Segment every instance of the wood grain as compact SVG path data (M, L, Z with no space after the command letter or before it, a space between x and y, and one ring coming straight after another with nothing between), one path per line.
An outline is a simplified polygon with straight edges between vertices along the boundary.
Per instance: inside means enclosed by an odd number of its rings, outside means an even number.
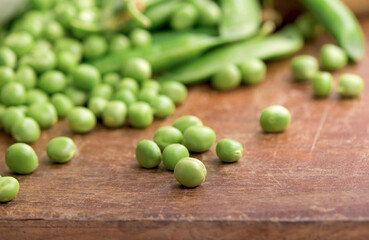
M162 121L157 121L146 130L137 130L126 127L116 130L109 130L100 126L89 135L73 135L63 121L43 133L41 139L33 146L40 157L40 165L36 172L27 176L16 176L22 187L15 201L0 205L0 239L110 239L114 238L123 239L244 239L248 237L254 239L369 239L369 113L368 109L369 99L369 57L363 61L334 74L336 79L343 72L356 73L364 77L367 86L363 95L359 99L340 100L334 92L329 99L317 100L312 98L309 84L293 84L289 70L290 59L268 64L268 76L265 82L255 87L244 87L228 93L220 93L210 89L207 85L191 87L187 102L178 108L174 116ZM151 139L155 130L159 127L172 124L176 118L188 114L195 114L216 131L218 140L227 137L239 140L245 146L245 156L236 164L222 164L217 158L213 147L209 152L196 156L204 162L208 171L206 182L198 188L186 189L179 186L171 172L166 171L162 165L158 169L146 170L139 167L134 158L135 145L142 139ZM292 124L284 134L263 134L258 124L258 115L263 108L273 104L282 104L292 112ZM77 156L69 163L64 165L51 164L45 154L46 143L52 138L60 135L72 136L78 146ZM332 41L327 37L322 37L306 46L299 54L304 53L317 56L321 44ZM4 153L12 140L4 134L0 135L0 152ZM10 175L1 155L0 175ZM362 21L367 39L369 34L369 18Z

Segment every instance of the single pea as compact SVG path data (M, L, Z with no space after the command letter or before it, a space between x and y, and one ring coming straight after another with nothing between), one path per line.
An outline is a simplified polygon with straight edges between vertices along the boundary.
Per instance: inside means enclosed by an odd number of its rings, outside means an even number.
M135 102L129 106L128 115L129 124L133 127L136 128L144 128L150 125L153 121L153 111L149 104L148 104L144 102Z
M195 126L203 126L203 124L201 120L198 117L190 115L186 115L188 116L183 116L175 120L174 124L173 122L173 127L177 128L178 129L183 133L190 127Z
M46 151L49 158L52 162L57 163L65 163L70 161L74 156L77 148L74 142L71 138L67 137L56 137L51 140L47 145L47 147Z
M176 165L174 169L174 175L177 181L182 185L186 187L191 188L196 187L202 184L205 180L207 173L207 171L205 165L199 160L194 158L188 157L180 160Z
M108 100L104 98L100 97L92 97L94 98L90 98L90 99L88 102L88 109L90 109L96 117L97 118L101 118L102 115L104 110L108 103Z
M102 118L103 122L104 125L110 128L117 128L122 126L126 120L127 110L126 104L120 101L110 101L106 106L102 114Z
M147 80L143 82L142 81L141 89L151 89L157 91L155 92L159 92L161 88L161 87L160 83L154 80Z
M14 69L17 63L17 57L13 50L12 51L9 47L5 47L5 46L0 48L0 66L6 66L11 68Z
M180 144L171 144L166 147L165 148L163 152L163 163L165 167L167 170L171 170L173 171L176 165L181 159L189 157L189 152L186 147Z
M41 103L48 102L49 100L49 98L47 94L43 91L39 89L29 89L27 92L26 100L26 104L29 105L30 105L34 103Z
M75 106L83 106L87 103L88 97L87 93L73 87L70 87L66 89L64 93L65 93L65 95L71 99Z
M154 116L158 118L164 118L170 116L174 113L176 108L174 102L168 97L164 95L159 95L150 102L150 104L152 107L154 111Z
M239 65L242 77L242 82L246 84L252 85L260 83L265 77L267 68L264 62L256 58L252 58L246 60L240 64Z
M278 133L282 132L287 128L291 121L291 116L289 110L284 107L280 105L273 105L264 109L261 114L260 119L260 125L264 132L269 133Z
M78 66L79 60L73 53L66 51L62 51L57 54L57 68L65 73L72 73L74 69Z
M108 45L107 41L103 36L97 35L89 35L84 41L84 55L86 59L94 59L103 56L108 50Z
M216 137L215 133L211 128L204 126L192 126L187 129L184 133L184 138L183 143L187 148L190 152L199 153L200 153L208 151L215 142Z
M319 69L319 66L317 61L313 56L305 55L301 55L296 57L292 59L291 67L292 73L296 81L303 82L310 81L317 73Z
M109 84L105 84L103 83L98 85L93 88L90 94L90 98L93 97L102 97L108 100L111 99L111 98L113 94L113 88Z
M35 87L37 82L37 77L36 73L33 68L30 67L26 65L19 67L15 75L15 81L16 81L22 84L26 89L30 89Z
M66 1L68 2L62 1L61 1L57 3L54 10L56 19L64 26L67 27L69 27L70 22L75 18L77 14L77 10L73 3L73 2Z
M113 87L115 88L118 84L120 81L120 75L117 73L115 73L111 72L113 73L108 73L103 76L103 78L102 82L106 84L108 84Z
M19 83L15 82L11 82L4 85L1 89L0 95L1 97L1 102L7 106L12 106L21 105L25 103L26 101L26 91L23 85Z
M3 113L1 118L2 122L2 126L6 132L10 133L11 130L13 126L16 122L20 121L25 118L25 114L24 113L20 108L16 107L8 107Z
M172 81L168 81L161 84L160 93L167 96L168 97L176 104L180 104L181 103L186 99L187 95L187 89L185 85L181 83Z
M150 104L152 101L158 97L158 92L154 89L144 88L146 89L141 89L138 95L138 99L141 101L142 101L146 102Z
M62 72L54 70L53 70L45 72L41 76L38 85L39 88L44 91L50 94L59 93L57 92L62 92L65 90L67 83L65 75Z
M131 90L134 94L137 94L139 90L139 85L136 80L135 80L132 78L124 78L118 83L117 88L118 90L123 89L127 89Z
M28 53L32 48L34 43L33 37L28 33L24 32L13 32L8 35L4 40L4 46L6 46L13 50L15 54L19 57L24 55Z
M96 118L92 111L86 108L82 107L76 107L68 114L67 119L68 124L72 131L78 133L86 133L91 131L96 125Z
M302 35L303 35L304 39L311 40L309 39L314 39L318 34L320 30L320 27L316 19L310 14L302 14L295 20L295 24Z
M240 85L241 81L241 73L237 66L233 64L228 64L217 71L215 75L213 77L211 83L212 87L220 91L226 91L231 90L236 88Z
M5 160L8 167L12 172L19 174L29 174L36 170L38 166L39 162L38 163L38 158L34 150L28 145L24 143L15 143L8 148L5 154Z
M110 46L109 50L111 54L112 53L121 52L127 50L132 46L128 37L122 34L115 34L110 40L109 46Z
M315 97L326 97L330 94L333 83L333 79L332 75L328 72L320 72L316 74L312 81L313 89L313 93Z
M338 84L338 91L339 95L343 98L352 98L357 97L360 95L364 88L364 83L363 79L359 76L354 74L344 74L339 77Z
M55 40L63 37L65 33L64 30L63 26L58 22L56 21L51 21L47 23L46 22L44 29L44 37L49 40L51 41L55 41Z
M15 29L12 29L13 32L25 32L31 34L31 36L35 38L35 39L40 38L44 30L44 15L43 17L41 13L35 11L31 11L25 15L25 17L20 19L17 25L14 25Z
M206 6L206 7L197 8L198 13L199 11L199 16L198 20L199 26L204 27L212 27L218 24L222 16L220 7L215 2L211 1L207 1Z
M70 111L74 108L74 104L70 98L68 98L65 94L59 93L55 93L51 98L51 102L55 108L55 109L57 113L58 117L63 118L67 116Z
M165 126L167 127L162 127L157 130L154 135L154 141L159 147L162 151L166 148L165 147L171 144L180 143L182 143L183 139L183 134L176 128L169 126Z
M132 78L140 82L142 82L149 79L150 78L152 73L151 66L146 60L140 58L136 58L128 61L125 65L122 73L124 77Z
M29 55L26 56L26 64L30 65L37 73L42 73L51 70L55 69L57 64L57 60L56 56L54 52L50 50L41 50L39 51L34 51Z
M74 81L74 86L79 89L85 91L90 91L101 82L101 77L99 71L94 67L90 65L86 64L81 64L75 69L73 73Z
M4 66L0 66L0 89L7 84L15 80L15 74L13 69L9 67Z
M138 28L133 30L132 30L130 34L130 40L131 42L134 47L145 47L150 45L152 40L151 33L146 30Z
M322 68L328 71L334 71L339 70L346 66L348 62L348 58L346 54L343 50L343 49L333 44L326 44L321 48L320 53L320 60Z
M36 41L31 51L31 52L38 51L51 51L53 47L52 46L50 42L46 40L42 39L40 39Z
M51 127L52 126L56 123L58 119L56 110L54 106L50 103L35 103L31 105L30 106L27 112L27 116L28 116L34 119L39 124L42 129L46 129Z
M13 177L1 177L0 175L0 202L5 203L3 202L8 202L14 199L18 193L19 191L19 182Z
M174 11L174 12L171 18L170 25L172 29L177 30L183 30L192 28L196 23L199 17L199 13L197 9L193 4L189 3L184 3L183 6Z
M34 119L27 117L23 119L18 121L12 126L11 130L11 134L14 139L18 142L22 142L31 144L32 143L36 142L39 138L41 133L40 127L38 124Z
M234 140L225 138L219 141L216 146L216 153L220 160L223 162L229 163L238 161L242 156L243 154L243 149L242 145L238 142Z
M156 143L152 141L148 140L144 140L140 142L139 142L136 148L136 159L140 165L141 166L145 168L154 168L158 166L160 164L161 160L161 153L160 149Z
M55 50L57 53L62 52L69 52L73 54L78 59L80 59L82 57L83 51L83 46L78 40L70 38L61 38L56 41L54 46Z
M133 103L137 101L137 99L135 95L131 90L127 89L120 89L122 90L118 90L114 95L113 99L118 100L123 102L128 106L129 106Z

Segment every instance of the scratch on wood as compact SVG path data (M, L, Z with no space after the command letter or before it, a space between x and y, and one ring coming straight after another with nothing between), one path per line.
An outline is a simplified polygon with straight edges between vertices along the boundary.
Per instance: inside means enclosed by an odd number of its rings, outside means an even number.
M323 114L320 121L316 134L315 134L313 142L311 147L310 152L311 154L314 151L315 147L316 144L318 139L319 139L322 128L327 118L327 117L329 110L327 107Z

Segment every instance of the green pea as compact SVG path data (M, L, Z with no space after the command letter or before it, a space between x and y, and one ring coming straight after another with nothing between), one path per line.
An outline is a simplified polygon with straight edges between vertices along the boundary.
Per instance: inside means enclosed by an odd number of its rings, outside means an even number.
M29 55L28 55L26 59L26 63L32 67L37 73L42 73L51 70L55 69L57 64L57 59L55 53L50 50L41 50L39 51L34 51Z
M4 46L6 46L13 50L15 54L19 57L24 55L28 53L32 49L34 42L33 38L29 33L23 32L13 32L15 33L11 33L5 38L4 42Z
M128 61L125 65L122 73L124 77L132 78L140 82L147 80L151 77L152 72L151 65L145 60L140 58L136 58Z
M240 85L241 81L241 73L239 69L233 64L229 64L218 70L216 74L213 77L211 83L213 88L214 88L220 91L228 91L236 88Z
M289 111L285 107L278 105L273 105L264 109L261 114L260 119L260 125L264 132L269 133L279 133L284 131L289 125L291 121L291 116Z
M47 10L48 9L52 8L53 4L54 6L55 1L53 0L31 0L30 2L33 9Z
M95 6L96 5L96 1L94 0L74 0L74 3L76 7L80 9L91 8Z
M34 119L30 118L25 118L23 119L18 121L12 126L11 130L11 134L12 136L17 142L32 143L36 142L39 139L41 132L40 128L38 124Z
M60 2L58 2L54 10L56 19L64 26L67 27L69 26L71 21L76 18L77 14L77 10L73 3L73 2L66 1L68 2L62 1Z
M299 31L300 31L304 38L308 40L313 39L317 36L320 30L320 27L316 19L310 14L301 14L295 21L295 23Z
M190 127L195 126L203 126L203 124L201 120L198 117L190 115L186 115L188 116L183 116L175 120L174 124L173 122L173 127L177 128L178 129L183 133Z
M14 199L18 193L19 191L19 182L13 177L1 177L0 175L0 202L8 202Z
M115 34L110 40L109 46L110 46L109 50L111 54L112 53L121 52L127 50L131 47L131 44L129 39L127 36L120 34Z
M50 42L46 40L42 39L40 39L36 41L31 51L31 52L42 51L52 51L52 46Z
M21 120L25 118L25 114L24 113L20 108L14 107L8 107L3 113L1 118L2 122L2 126L6 132L10 133L11 130L14 124Z
M73 87L70 87L66 89L65 92L64 92L67 97L71 99L75 106L84 106L86 103L88 98L87 93Z
M16 81L22 84L26 89L30 89L35 87L37 82L37 76L35 71L30 67L26 65L19 67L15 75L15 81Z
M106 106L102 114L102 118L103 122L104 125L110 128L117 128L123 126L124 122L125 122L127 113L127 109L126 104L120 101L110 101Z
M320 72L316 74L316 75L313 79L312 83L313 87L313 93L315 97L326 97L330 94L333 83L333 79L332 75L328 72Z
M176 108L174 102L168 97L164 95L159 95L150 102L150 104L152 107L154 111L154 116L158 118L164 118L172 115L174 112Z
M57 68L65 73L72 73L74 69L78 66L79 60L73 53L66 51L62 51L57 54Z
M292 73L296 81L303 82L310 81L317 73L319 69L319 66L317 61L313 56L305 55L294 57L291 64Z
M197 6L197 10L199 13L199 17L198 21L200 26L203 27L209 27L216 26L219 22L222 16L220 7L214 2L212 1L207 1L199 0L204 2L204 6L206 3L206 7L203 7L203 6L199 4L198 8ZM197 1L199 1L198 0L194 0Z
M108 73L104 75L103 78L102 82L106 84L108 84L113 87L115 87L119 84L120 80L120 75L117 73Z
M44 17L41 13L37 12L30 12L21 20L17 27L17 31L27 32L28 33L32 35L35 39L40 38L44 30Z
M108 100L112 97L113 93L113 87L108 84L100 84L96 86L91 90L90 97L102 97Z
M169 170L174 170L174 169L176 165L181 159L189 157L189 152L186 147L180 144L171 144L166 147L165 148L163 152L163 163L166 169Z
M113 98L116 100L122 101L123 102L128 106L129 106L133 103L137 101L135 94L130 90L128 89L123 89L119 90L115 93Z
M74 86L79 89L85 91L90 91L101 82L101 77L99 71L94 67L90 65L86 64L82 64L77 67L73 73L74 81Z
M172 81L168 81L161 84L160 93L170 98L176 105L181 103L186 99L187 95L187 89L185 85L181 83Z
M27 112L27 115L37 121L37 122L43 130L44 129L50 128L52 126L56 123L58 119L56 110L54 106L50 103L35 103L31 105L30 106Z
M205 166L200 160L193 158L188 157L180 160L176 165L174 169L174 175L177 181L182 185L186 187L191 188L196 187L202 184L205 180L207 173L206 167Z
M67 116L70 111L74 108L74 104L70 98L68 98L65 94L59 93L55 93L51 98L51 102L55 108L55 109L57 113L58 117L63 118Z
M129 106L128 115L129 124L133 127L136 128L144 128L150 125L153 121L153 111L149 104L148 104L144 102L135 102Z
M6 107L4 105L0 104L0 129L3 129L2 117L3 117L5 110L6 112Z
M65 33L64 30L63 26L58 22L56 21L51 21L46 24L45 25L44 34L45 38L51 41L54 41L58 39L63 37Z
M185 3L182 7L178 8L173 14L170 23L171 28L175 30L183 30L192 28L196 23L198 19L199 15L197 8L193 5L189 3Z
M8 47L1 47L0 50L0 66L6 66L11 68L14 69L17 63L17 57L13 50L12 50Z
M208 151L215 142L216 137L215 133L211 128L204 126L194 126L187 128L185 132L184 133L184 139L183 143L187 148L190 152L199 153L200 153Z
M26 104L29 105L33 104L34 103L42 103L50 101L48 96L44 91L37 89L29 89L27 92L26 100Z
M24 87L22 84L15 82L11 82L4 85L1 89L0 95L1 97L1 102L7 106L11 106L20 105L24 104L26 101L26 92Z
M159 84L157 81L153 80L147 80L143 82L142 81L142 85L141 88L144 89L151 89L157 91L155 92L159 92L161 88L160 82Z
M117 88L118 90L123 89L127 89L131 90L134 94L137 94L139 90L139 85L136 80L135 80L132 78L124 78L118 83Z
M87 59L94 59L103 56L108 50L108 45L107 41L103 36L97 35L90 35L92 36L88 36L84 41L84 55L86 58Z
M219 141L216 146L216 153L220 160L223 162L229 163L238 161L242 156L243 154L243 149L242 145L238 142L234 140L225 138Z
M165 147L171 144L180 143L182 143L183 139L183 134L176 128L169 126L165 126L167 127L162 127L157 130L154 135L154 141L159 147L162 151L166 148Z
M25 114L26 114L28 110L28 106L24 105L19 105L21 106L16 106L16 108L17 108L23 112Z
M15 75L13 69L9 67L3 66L1 66L0 69L0 89L7 84L15 80Z
M96 118L92 111L86 108L82 107L76 107L68 114L67 119L68 124L72 131L78 133L86 133L91 131L96 125Z
M242 82L246 84L252 85L260 83L265 77L266 75L266 66L264 62L260 60L255 58L251 58L251 59L246 60L240 64L239 65L242 77Z
M8 167L12 172L19 174L29 174L36 170L38 166L39 162L38 163L38 158L34 150L28 145L24 143L15 143L8 148L5 154L5 160Z
M136 159L140 165L141 166L145 168L154 168L158 166L160 164L161 160L161 153L160 149L156 143L152 141L148 140L144 140L140 142L139 142L136 148Z
M147 30L141 29L138 28L131 31L130 36L130 40L133 46L136 47L145 47L150 45L152 40L151 34Z
M47 145L47 147L46 151L49 158L52 162L57 163L65 163L70 161L74 156L76 152L76 146L74 142L71 138L67 137L56 137L51 140Z
M78 59L80 59L82 56L83 51L83 47L81 43L78 41L74 39L70 38L60 38L62 39L58 39L55 43L55 51L58 52L69 52L73 54Z
M346 66L348 62L348 58L344 50L337 46L332 44L326 44L321 48L320 53L320 60L322 68L328 71L334 71L339 70Z
M108 103L108 100L104 98L100 97L92 97L88 102L88 107L93 113L97 118L100 118L102 115L105 108Z
M154 89L144 88L146 89L141 89L141 90L138 95L138 99L145 102L150 103L155 99L158 97L158 92Z
M67 83L65 75L62 72L54 70L53 70L45 72L41 76L38 85L40 89L50 94L52 94L64 91L66 87Z
M344 74L339 77L338 84L338 91L339 95L343 98L352 98L357 97L360 95L364 88L364 83L363 79L359 76L354 74Z

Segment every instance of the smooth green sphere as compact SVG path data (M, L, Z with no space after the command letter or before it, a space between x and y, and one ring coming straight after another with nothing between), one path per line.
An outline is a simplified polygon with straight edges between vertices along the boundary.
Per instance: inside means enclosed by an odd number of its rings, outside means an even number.
M279 133L284 131L289 125L291 121L291 115L289 111L284 107L280 105L272 105L272 106L265 108L262 112L260 118L260 125L264 132L267 133Z
M20 174L29 174L36 170L36 167L37 169L39 163L38 158L34 150L28 145L24 143L15 143L8 148L5 154L5 157L6 163L8 167L12 172Z
M243 154L243 149L242 145L238 142L234 140L230 139L222 139L217 143L216 148L216 153L220 160L223 162L229 163L238 161L242 156Z
M241 78L241 73L237 66L233 64L229 64L221 68L216 72L211 81L211 84L214 89L221 91L228 91L236 88L240 85L242 77Z
M149 104L148 104L144 102L135 102L129 106L128 115L128 119L130 126L131 126L135 128L144 128L148 126L153 122L154 116L153 111Z
M242 78L242 82L249 85L254 85L259 83L265 78L267 69L266 64L262 61L258 59L254 58L252 58L246 60L239 64L239 67L241 72Z
M176 128L170 126L166 126L158 129L155 133L153 138L155 143L158 144L158 145L162 152L165 148L165 147L171 144L180 143L182 143L183 139L183 134Z
M185 132L184 133L184 138L183 143L187 148L190 152L196 153L200 153L208 151L212 146L215 142L216 138L216 134L215 133L211 128L204 126L194 126L187 128Z
M67 137L56 137L51 140L47 145L46 151L49 158L52 162L57 163L65 163L70 161L74 156L77 148L74 142L71 138Z
M103 123L106 127L113 128L117 128L122 126L125 122L127 114L127 107L125 103L120 101L112 101L108 102L102 113L102 119Z
M206 178L207 172L205 165L199 160L194 158L188 157L189 158L184 158L179 161L176 165L174 169L174 175L177 181L182 185L186 187L191 188L196 187L200 185L204 182Z
M83 91L89 92L101 82L101 76L98 70L94 67L90 65L86 64L81 64L74 70L73 74L74 82L74 86L79 89Z
M312 81L313 93L315 97L320 98L326 97L329 96L330 93L332 88L333 83L333 79L332 75L328 72L319 72L313 79Z
M15 82L11 82L7 84L2 88L0 93L1 101L4 105L8 106L12 106L21 105L25 103L27 99L26 92L26 91L23 85L19 83Z
M27 112L27 115L37 121L37 122L42 129L46 129L51 127L57 122L58 118L58 116L55 107L50 103L35 103L31 105L30 106Z
M68 114L67 119L68 124L72 131L78 133L86 133L91 131L96 125L96 118L92 111L86 108L82 107L76 107Z
M140 142L139 143L136 148L136 159L140 165L141 166L145 168L154 168L158 166L160 164L162 156L161 155L161 151L157 144L154 142L150 140L144 140Z
M151 66L150 63L145 60L141 58L136 58L129 60L124 66L122 74L124 77L131 78L135 79L136 81L143 82L151 78L152 72Z
M299 82L305 82L309 81L318 73L319 67L318 61L312 56L306 55L301 55L294 58L293 59L291 63L291 68L294 79Z
M347 65L348 61L348 57L346 53L345 53L343 49L333 44L326 44L321 48L320 53L320 59L321 65L324 70L331 71L336 71L341 69Z
M201 120L197 117L192 115L185 115L187 116L183 116L175 120L174 124L173 122L173 127L177 128L178 129L183 133L190 127L193 126L203 126L203 124Z
M165 148L163 152L163 163L165 167L167 170L171 170L173 171L177 163L182 159L190 156L189 152L185 146L180 144L171 144L166 147Z
M33 119L27 117L23 119L18 121L12 126L11 130L11 134L14 139L18 142L22 142L30 144L36 142L39 138L41 134L41 130L39 124Z
M338 91L339 95L343 98L351 98L358 97L362 92L364 88L364 83L363 79L359 76L354 74L350 74L348 73L340 76L338 80Z
M1 177L0 175L0 202L4 203L7 202L8 202L14 199L18 193L20 188L18 180L13 177Z

